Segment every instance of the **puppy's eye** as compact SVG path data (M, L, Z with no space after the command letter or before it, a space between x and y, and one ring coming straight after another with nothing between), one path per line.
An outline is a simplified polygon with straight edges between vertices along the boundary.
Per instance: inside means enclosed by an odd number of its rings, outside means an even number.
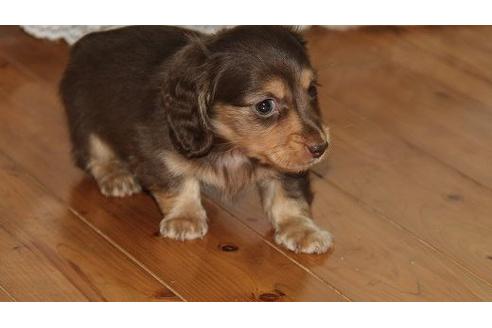
M274 112L276 108L276 104L275 100L271 99L267 99L260 102L256 105L256 109L257 113L261 116L266 117L270 116Z
M311 98L316 98L318 93L317 90L317 88L315 84L314 83L310 85L307 91L308 91L308 93Z

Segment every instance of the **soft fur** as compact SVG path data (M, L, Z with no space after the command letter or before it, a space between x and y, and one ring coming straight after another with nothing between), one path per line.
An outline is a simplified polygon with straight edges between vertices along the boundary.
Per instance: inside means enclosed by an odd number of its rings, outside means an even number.
M274 225L276 242L295 252L324 253L332 244L331 236L312 221L310 212L311 194L307 170L322 158L329 141L327 128L322 125L316 91L316 75L310 64L302 37L290 28L275 26L239 26L210 36L175 27L129 27L87 35L74 45L60 89L68 118L75 162L95 178L104 194L108 196L127 196L145 189L154 196L164 215L160 228L162 236L183 240L203 237L207 231L207 217L200 200L200 190L204 184L220 189L224 194L233 194L250 184L257 184L265 210Z

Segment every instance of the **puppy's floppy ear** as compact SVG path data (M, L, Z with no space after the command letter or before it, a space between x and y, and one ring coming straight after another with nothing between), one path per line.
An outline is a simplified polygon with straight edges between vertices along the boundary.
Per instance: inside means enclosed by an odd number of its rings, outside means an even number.
M209 107L212 90L209 80L210 70L207 66L207 57L200 45L193 43L178 52L174 60L169 64L162 90L162 102L165 112L171 140L178 152L189 158L203 156L209 151L213 144L214 136L210 127L209 116Z

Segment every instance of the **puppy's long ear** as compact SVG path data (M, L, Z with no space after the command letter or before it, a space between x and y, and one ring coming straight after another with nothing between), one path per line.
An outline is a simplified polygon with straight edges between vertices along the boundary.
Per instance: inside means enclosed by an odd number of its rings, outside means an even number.
M166 119L169 129L169 134L174 147L183 155L189 158L203 156L209 151L213 143L214 138L209 121L209 111L211 92L210 77L206 54L199 44L192 43L177 54L166 73L165 82L162 89L162 102L166 115Z

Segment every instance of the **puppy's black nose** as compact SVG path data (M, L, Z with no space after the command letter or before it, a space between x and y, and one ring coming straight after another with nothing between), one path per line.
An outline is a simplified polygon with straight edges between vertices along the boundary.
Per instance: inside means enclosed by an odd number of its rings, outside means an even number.
M327 142L323 142L325 143L311 145L307 147L309 151L312 155L314 158L318 158L322 156L328 146L328 144Z

